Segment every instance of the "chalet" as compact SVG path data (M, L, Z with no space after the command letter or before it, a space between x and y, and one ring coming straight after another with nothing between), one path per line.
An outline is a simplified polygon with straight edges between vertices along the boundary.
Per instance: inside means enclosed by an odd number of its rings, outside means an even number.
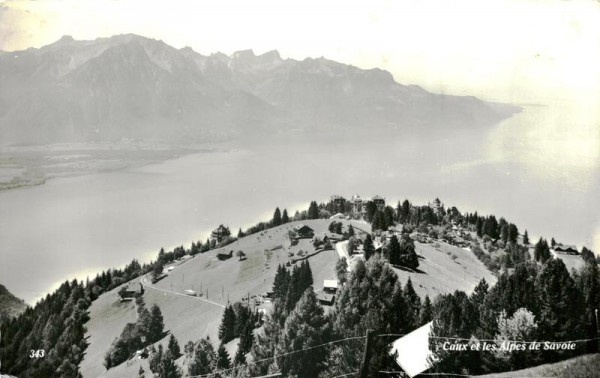
M324 287L323 291L326 293L328 293L335 294L338 288L338 281L336 280L324 280Z
M325 293L319 293L317 296L317 300L318 300L320 304L324 305L329 306L333 305L335 297L333 294Z
M271 299L274 297L274 292L272 291L268 291L266 292L262 295L264 298Z
M217 258L222 261L229 259L233 256L233 250L232 250L228 253L224 253L222 252L217 254Z
M453 242L454 245L463 248L469 246L469 244L466 240L459 236L455 236L457 237L454 237Z
M303 224L302 224L297 227L294 230L297 235L297 238L312 238L314 235L314 230L308 226Z
M132 300L134 298L139 295L141 295L144 293L144 289L142 284L140 282L139 287L140 288L133 287L132 289L131 285L129 285L127 287L123 287L118 293L118 294L121 298L122 301L128 300Z
M553 248L555 253L563 254L578 255L579 253L576 247L572 245L557 245Z

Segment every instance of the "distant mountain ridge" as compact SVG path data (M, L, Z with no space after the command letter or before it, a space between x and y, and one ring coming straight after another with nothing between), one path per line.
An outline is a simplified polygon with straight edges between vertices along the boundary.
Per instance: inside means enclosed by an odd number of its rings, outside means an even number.
M365 70L321 58L304 60L282 59L276 50L257 56L250 50L236 52L230 56L220 53L204 56L188 48L176 49L160 41L129 34L78 42L67 35L54 43L38 49L0 53L0 139L9 143L44 143L82 141L112 141L127 138L136 138L172 141L201 141L228 138L247 133L268 133L295 130L370 128L456 127L495 123L511 115L473 97L461 97L432 94L416 86L406 86L396 83L389 72L378 69Z

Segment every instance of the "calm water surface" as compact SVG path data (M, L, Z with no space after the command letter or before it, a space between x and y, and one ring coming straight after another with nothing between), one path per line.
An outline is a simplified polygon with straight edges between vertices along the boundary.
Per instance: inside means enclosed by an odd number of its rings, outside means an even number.
M43 186L0 192L0 283L31 303L67 278L93 276L102 269L121 266L135 258L147 261L155 256L160 247L168 248L200 239L205 240L209 231L220 223L229 224L234 231L270 217L276 205L291 211L305 208L310 200L325 200L332 194L369 196L379 194L394 202L406 198L416 203L425 203L438 195L448 205L456 205L460 209L504 216L534 236L554 237L560 241L600 248L600 116L581 106L565 107L527 106L523 112L496 126L473 132L462 131L408 136L397 132L377 133L367 130L358 135L288 135L219 145L223 152L199 153L141 168L51 180Z

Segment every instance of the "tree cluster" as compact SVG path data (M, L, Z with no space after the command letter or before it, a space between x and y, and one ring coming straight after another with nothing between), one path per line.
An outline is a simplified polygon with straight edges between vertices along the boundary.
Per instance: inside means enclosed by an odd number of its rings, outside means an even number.
M114 340L110 348L105 355L104 360L104 366L109 369L122 363L128 359L138 350L161 339L164 335L164 326L163 317L160 309L155 303L149 311L145 306L143 299L140 296L137 300L137 319L136 323L127 323L124 328L120 336Z
M597 264L587 263L581 274L571 276L561 259L550 259L542 266L532 263L518 263L511 274L506 272L500 276L496 285L492 289L483 281L477 286L471 297L460 291L438 297L434 304L433 317L434 321L433 334L442 339L430 338L430 346L440 360L434 367L436 372L471 374L483 374L510 369L518 369L540 364L554 362L580 354L597 350L597 342L579 342L575 350L565 350L515 351L508 353L504 351L479 351L463 353L453 353L437 348L444 341L443 337L475 338L479 339L564 341L596 338L596 328L593 311L600 303L600 277Z
M55 291L15 318L3 319L0 328L1 333L0 348L2 354L3 372L16 376L39 377L55 376L78 377L78 366L88 345L84 338L85 330L84 324L89 320L88 309L94 299L103 293L117 287L126 282L150 271L151 265L140 265L138 260L134 260L123 269L114 269L103 271L93 279L82 282L76 280L66 281ZM30 360L28 351L42 349L48 351L44 358Z
M418 257L415 251L414 241L406 234L403 233L399 241L397 236L393 235L385 246L383 251L385 256L391 265L402 266L415 270L419 265Z
M167 350L165 351L162 345L159 345L157 350L153 345L150 349L149 358L149 366L155 377L162 378L178 378L182 377L181 369L175 364L175 360L180 357L181 354L179 344L173 335L171 335L168 342Z

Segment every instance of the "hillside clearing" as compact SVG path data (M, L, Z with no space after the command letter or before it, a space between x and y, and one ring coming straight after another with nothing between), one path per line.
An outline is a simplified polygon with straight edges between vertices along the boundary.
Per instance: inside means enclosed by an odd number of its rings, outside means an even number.
M401 282L405 284L410 276L415 290L421 297L427 295L433 300L437 294L451 293L458 290L470 293L483 277L491 287L498 280L470 250L461 248L440 242L433 245L415 242L416 253L424 258L419 258L419 269L422 273L394 268Z

